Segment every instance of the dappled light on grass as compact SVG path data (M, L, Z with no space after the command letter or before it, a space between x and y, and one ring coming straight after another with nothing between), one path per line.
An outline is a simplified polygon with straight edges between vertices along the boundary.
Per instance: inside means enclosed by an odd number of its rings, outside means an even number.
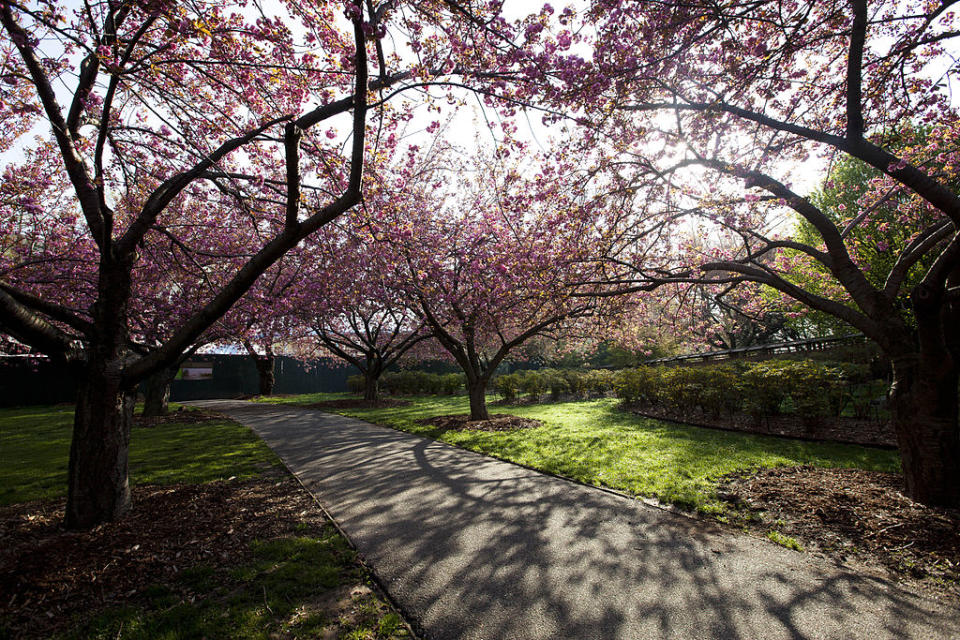
M247 428L224 419L194 423L171 422L151 427L134 426L131 435L129 467L132 484L202 483L229 477L245 478L254 476L268 468L281 465L279 459ZM65 495L73 412L72 406L0 409L0 504L10 504L29 500L54 498ZM178 464L172 466L169 460L179 460Z
M469 400L462 396L413 397L411 405L401 408L342 410L336 412L442 441L589 484L606 487L667 502L706 513L722 514L727 508L717 495L717 480L725 474L759 468L805 464L823 467L845 467L887 471L898 471L898 455L894 452L851 445L828 444L722 431L655 421L619 410L617 400L609 399L536 405L498 406L496 411L543 421L543 427L504 432L446 431L415 422L423 418L466 412ZM347 397L344 393L281 398L280 402L301 403Z
M0 486L3 503L0 530L7 554L0 565L0 589L14 595L0 600L0 637L111 638L221 638L312 637L409 638L406 624L369 583L369 575L357 562L355 553L295 479L280 469L280 459L247 427L201 409L176 412L166 423L132 428L130 466L134 508L127 516L85 532L65 531L62 526L67 461L73 417L71 407L0 409Z

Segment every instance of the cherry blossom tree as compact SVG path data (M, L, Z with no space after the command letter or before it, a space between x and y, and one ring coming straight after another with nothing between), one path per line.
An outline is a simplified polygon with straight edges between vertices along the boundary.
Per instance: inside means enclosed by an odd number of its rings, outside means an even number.
M430 337L419 318L406 307L404 301L392 287L396 267L388 261L389 254L373 243L369 235L354 227L359 221L343 218L337 225L331 225L312 239L305 252L307 268L296 291L290 298L298 322L311 337L312 346L309 350L311 357L333 357L356 367L365 378L364 401L371 405L379 404L379 380L387 369L400 361L415 347Z
M104 0L75 7L55 2L0 3L0 118L11 136L36 130L45 136L34 144L21 135L25 152L6 163L1 226L15 234L16 250L0 255L0 330L17 344L76 365L82 372L69 465L66 525L82 529L120 516L130 507L127 456L135 389L141 381L172 365L216 323L273 264L311 234L358 203L362 197L364 159L368 141L390 115L387 103L399 91L418 91L454 73L462 87L509 81L510 68L523 58L497 5L474 7L451 3L278 2L275 15L266 15L260 5L185 2ZM172 244L182 260L194 262L208 295L147 351L139 350L132 320L138 287L149 265L144 258L155 246ZM82 245L86 270L75 274L56 246L29 240L50 226L53 242ZM49 286L63 275L84 281L77 292ZM42 263L50 267L45 278L21 277ZM176 300L184 285L170 282L166 295Z
M535 336L572 335L584 322L614 308L615 300L600 301L592 296L602 264L595 258L607 241L603 231L602 199L590 194L575 166L548 156L533 160L524 145L500 148L490 157L480 154L470 158L454 149L433 163L434 171L420 171L398 182L399 186L377 209L369 212L369 232L397 267L393 288L400 292L436 340L465 373L470 401L471 420L487 419L486 388L496 369L513 351ZM509 153L525 158L524 163L504 160ZM409 167L419 166L411 150Z
M957 69L945 50L958 36L952 3L766 0L755 2L630 2L598 0L584 17L594 30L594 55L589 84L568 82L567 95L579 91L586 114L581 121L592 126L598 143L609 144L619 174L632 173L632 183L666 216L687 217L700 240L675 244L684 257L664 263L635 262L621 289L652 288L668 283L703 283L720 286L753 282L770 287L811 309L835 316L873 340L894 364L890 401L908 494L922 502L956 507L960 502L960 431L958 427L957 386L960 351L960 198L956 191L960 121L947 91ZM837 219L791 184L799 167L832 162L851 157L876 170L868 189ZM894 248L883 233L867 234L857 231L884 223L876 214L893 201L903 242ZM828 276L835 296L804 286L792 274L811 270L811 264ZM816 232L807 242L786 236L791 216L802 218ZM903 126L909 121L930 130L921 144L900 145ZM865 255L892 251L884 274L869 272Z

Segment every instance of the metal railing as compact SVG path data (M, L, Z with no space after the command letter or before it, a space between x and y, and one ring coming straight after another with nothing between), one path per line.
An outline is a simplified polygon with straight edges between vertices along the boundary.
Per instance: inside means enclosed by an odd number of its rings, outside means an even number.
M643 361L644 365L659 364L666 364L676 362L725 360L750 355L772 355L825 350L841 344L857 344L867 342L867 338L861 334L849 334L841 336L815 338L722 350L652 359Z

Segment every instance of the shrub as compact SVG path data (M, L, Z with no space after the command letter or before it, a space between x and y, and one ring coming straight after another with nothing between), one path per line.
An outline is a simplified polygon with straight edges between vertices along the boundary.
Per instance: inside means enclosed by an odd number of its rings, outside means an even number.
M520 389L527 394L529 398L535 402L539 402L541 396L546 390L545 378L539 372L531 370L521 372L517 372L521 376L520 385Z
M840 415L845 405L851 402L858 415L866 411L861 397L854 395L853 380L861 386L870 378L869 367L863 365L811 361L771 360L757 363L742 362L694 367L642 367L618 372L613 375L613 385L617 395L627 403L645 406L660 406L682 415L698 410L713 417L744 412L756 416L778 415L792 405L795 414L806 420L816 420L823 417Z
M608 370L592 370L585 373L583 377L584 379L585 392L597 396L604 396L608 393L615 390L615 383L617 375L615 372Z
M352 375L347 377L346 382L349 392L355 394L363 394L365 390L365 377L361 375Z
M541 384L545 390L549 390L552 401L560 401L562 398L570 389L567 379L560 371L553 369L543 369L537 373L541 379Z
M451 373L438 376L439 377L440 393L447 395L453 395L458 391L465 386L466 379L464 374Z
M658 401L657 387L659 382L658 370L650 367L638 367L640 368L622 370L615 373L613 377L613 387L616 395L628 404L655 405Z
M586 397L588 388L587 385L587 375L583 372L570 369L565 369L558 372L566 381L568 392L578 397Z
M758 417L777 415L781 414L781 406L790 391L789 377L783 366L784 361L767 361L758 363L753 363L743 372L742 377L744 396L743 408L745 412Z
M701 407L705 414L715 417L725 414L731 415L742 411L744 402L744 391L740 376L733 367L726 366L717 366L719 367L701 369L703 380L703 388L700 399Z
M453 394L464 386L464 376L460 374L435 374L419 371L403 371L395 373L385 373L381 379L381 386L392 395L414 395L419 394L424 395Z
M805 420L814 420L828 416L837 416L842 409L844 396L846 392L843 371L839 368L822 365L811 361L795 363L785 371L790 396L793 402L795 412Z
M506 402L514 402L517 398L518 393L521 388L521 377L516 373L500 375L493 379L492 384L494 391L502 396Z

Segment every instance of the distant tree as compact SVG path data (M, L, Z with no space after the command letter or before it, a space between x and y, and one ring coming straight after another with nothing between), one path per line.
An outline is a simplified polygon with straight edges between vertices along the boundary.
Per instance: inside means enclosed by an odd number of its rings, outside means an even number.
M389 262L388 254L375 245L370 235L355 227L356 219L344 219L340 224L333 226L312 240L304 252L305 269L298 286L290 299L292 310L304 332L312 337L313 348L305 350L313 357L332 356L356 367L365 378L364 400L371 405L379 404L379 380L386 370L399 362L414 348L430 337L419 317L411 312L393 287L397 266Z
M606 239L598 226L600 199L590 197L567 181L574 173L572 165L545 158L522 173L516 165L502 160L511 150L500 147L493 159L481 155L458 162L456 150L435 166L446 167L452 177L443 181L444 172L424 173L405 181L409 188L371 212L370 233L398 268L393 286L419 316L425 327L465 372L472 420L487 419L486 389L498 366L515 350L533 337L567 335L587 318L599 316L612 308L614 301L599 301L591 296L599 276L598 248Z

